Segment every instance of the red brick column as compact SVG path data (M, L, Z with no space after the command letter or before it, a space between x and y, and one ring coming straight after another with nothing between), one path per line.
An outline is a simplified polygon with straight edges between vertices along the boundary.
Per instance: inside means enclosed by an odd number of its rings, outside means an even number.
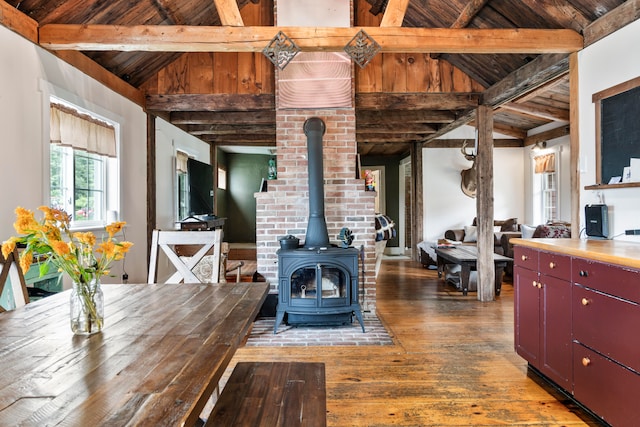
M305 120L314 116L322 119L326 125L326 132L323 138L323 151L325 214L329 238L332 243L338 243L337 236L342 227L347 227L353 232L354 238L353 246L357 248L364 246L365 261L364 265L365 273L363 278L361 265L359 276L361 293L359 299L365 316L375 316L376 294L374 271L375 265L375 250L374 193L365 191L364 180L356 178L356 160L357 146L355 136L355 109L345 109L295 110L280 110L276 111L277 147L277 180L268 181L268 192L256 193L256 235L258 270L271 283L272 291L276 291L278 282L277 251L281 237L291 234L304 241L307 226L308 214L307 140L303 130Z

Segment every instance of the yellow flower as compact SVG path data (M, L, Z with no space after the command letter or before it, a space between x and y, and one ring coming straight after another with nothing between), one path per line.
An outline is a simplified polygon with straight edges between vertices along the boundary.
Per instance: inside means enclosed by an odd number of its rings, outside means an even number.
M28 271L31 265L32 261L32 255L29 251L26 251L22 252L19 258L19 263L23 273Z
M50 245L53 251L58 255L63 257L69 254L70 252L69 246L66 242L58 240L52 240L54 241L50 241Z
M133 243L126 241L124 241L117 244L116 243L115 252L115 260L118 260L123 259L125 255L129 250Z
M11 237L10 239L2 243L2 254L5 260L6 259L8 258L9 254L13 252L16 246L16 242L14 237Z
M119 222L115 222L106 226L106 230L111 238L113 238L113 236L119 232L126 223L127 222L120 221Z
M95 235L91 232L77 232L73 234L73 237L77 239L80 243L93 247L95 245L96 239Z
M51 264L60 272L66 273L76 283L88 283L93 278L98 278L103 275L109 274L109 267L112 261L124 259L124 254L133 246L131 242L117 242L113 236L121 230L126 222L115 222L104 227L108 236L96 247L96 235L91 232L70 232L71 216L62 210L43 206L39 206L43 216L42 221L37 221L33 211L20 207L15 209L16 217L14 227L21 236L10 238L2 244L2 253L6 256L13 251L17 243L25 244L26 248L20 255L20 268L26 273L31 265L34 254L48 256L46 267ZM47 268L43 268L40 273L46 273ZM101 258L96 257L96 253L102 254Z
M24 208L18 207L15 211L17 218L14 227L18 233L23 234L27 234L38 229L40 227L39 223L35 220L33 212Z
M96 252L101 253L106 257L110 259L114 257L115 255L115 244L113 241L109 240L99 244L97 250L96 248Z

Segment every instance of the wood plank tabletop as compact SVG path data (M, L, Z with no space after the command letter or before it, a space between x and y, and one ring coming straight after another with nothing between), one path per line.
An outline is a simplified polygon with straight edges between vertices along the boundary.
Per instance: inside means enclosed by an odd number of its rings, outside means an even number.
M69 323L69 291L45 298L16 310L0 314L0 425L64 426L138 425L161 426L193 425L238 347L244 339L268 292L268 283L260 283L103 285L105 300L105 326L102 332L88 337L72 335Z
M436 254L444 258L453 262L476 262L478 257L477 247L474 245L458 245L451 248L436 248ZM512 261L512 259L508 257L499 254L493 253L494 262L505 262Z

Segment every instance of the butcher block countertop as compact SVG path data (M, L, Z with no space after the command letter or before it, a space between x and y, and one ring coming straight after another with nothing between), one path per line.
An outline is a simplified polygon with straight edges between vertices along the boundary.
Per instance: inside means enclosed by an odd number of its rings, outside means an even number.
M509 242L514 245L523 246L543 250L553 251L563 254L585 258L608 263L640 269L640 243L626 241L604 240L590 240L574 239L552 238L538 238L532 239L512 238Z

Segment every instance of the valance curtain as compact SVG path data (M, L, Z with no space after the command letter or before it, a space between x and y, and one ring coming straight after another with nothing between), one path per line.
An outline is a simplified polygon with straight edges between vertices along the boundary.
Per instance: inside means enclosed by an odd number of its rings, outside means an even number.
M534 157L535 168L534 171L536 174L545 173L551 173L555 172L555 153L551 153L543 155Z
M187 173L188 171L188 160L189 158L187 154L181 151L177 151L176 154L176 170L179 172L183 173Z
M53 144L58 144L71 147L91 153L112 157L117 157L116 145L115 128L104 122L65 106L52 103L50 107L50 142Z

